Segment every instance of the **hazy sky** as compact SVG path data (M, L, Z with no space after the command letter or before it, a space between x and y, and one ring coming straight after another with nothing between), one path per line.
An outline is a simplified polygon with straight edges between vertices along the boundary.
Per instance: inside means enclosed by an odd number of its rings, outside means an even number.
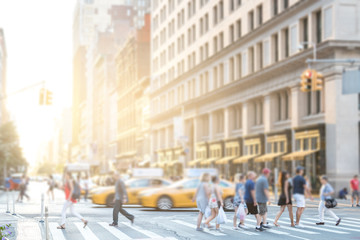
M4 28L8 57L7 76L8 94L25 87L45 80L47 86L53 93L53 99L54 105L50 107L40 107L38 103L40 87L34 88L17 95L8 98L8 107L11 114L16 123L20 137L20 142L23 148L25 156L31 164L35 163L39 147L45 140L50 138L53 132L53 125L55 117L59 116L63 108L71 106L72 89L72 17L76 0L64 0L60 1L50 0L0 0L0 28Z

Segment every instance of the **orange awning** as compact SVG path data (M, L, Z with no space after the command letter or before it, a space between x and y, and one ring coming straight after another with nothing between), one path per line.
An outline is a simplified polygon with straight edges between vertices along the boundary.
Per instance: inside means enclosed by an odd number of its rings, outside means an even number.
M246 155L241 157L234 160L233 163L239 164L242 163L247 163L248 161L249 160L258 156L260 155L257 154L255 155Z
M289 154L283 156L282 159L282 160L286 161L297 160L303 160L306 156L319 151L320 150L309 150L307 151L303 151L293 152Z
M216 161L215 163L218 165L226 164L230 162L232 159L237 158L234 156L229 156L222 158Z
M255 157L255 162L264 162L273 160L273 159L282 155L284 155L284 153L270 153L268 154L262 155L256 158Z
M208 165L219 159L218 157L214 157L216 158L211 158L201 161L201 165Z

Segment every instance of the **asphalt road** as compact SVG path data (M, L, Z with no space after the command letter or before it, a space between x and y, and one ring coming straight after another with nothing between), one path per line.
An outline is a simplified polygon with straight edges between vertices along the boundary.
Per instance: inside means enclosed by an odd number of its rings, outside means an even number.
M340 226L335 226L335 222L327 216L325 226L316 226L314 222L318 222L317 201L309 202L309 207L305 210L302 223L305 228L301 229L290 228L286 211L279 221L280 227L276 227L261 233L255 231L255 220L253 216L247 216L246 224L250 229L237 231L232 229L233 212L227 212L228 223L222 226L223 232L211 231L199 232L195 231L197 213L196 209L176 209L169 211L159 211L138 206L127 207L126 210L136 216L135 223L132 227L126 218L119 215L119 227L115 228L107 225L112 222L112 209L92 204L91 202L79 202L75 207L78 212L83 215L85 219L90 220L87 228L82 228L82 223L77 219L71 216L67 218L66 230L59 230L55 228L59 225L61 211L64 200L63 192L57 189L55 202L49 202L46 196L45 203L49 210L49 236L55 240L79 240L84 239L88 240L97 239L111 240L116 239L166 239L170 240L181 239L207 240L212 239L267 239L322 239L326 240L339 239L360 239L360 208L352 208L343 204L334 210L342 219ZM38 240L45 237L45 231L44 224L39 223L40 217L40 210L41 194L46 188L45 184L32 182L29 187L30 200L15 204L18 222L18 239L31 239ZM275 206L269 206L269 222L271 222L279 208ZM2 194L0 198L0 212L6 211L6 195Z

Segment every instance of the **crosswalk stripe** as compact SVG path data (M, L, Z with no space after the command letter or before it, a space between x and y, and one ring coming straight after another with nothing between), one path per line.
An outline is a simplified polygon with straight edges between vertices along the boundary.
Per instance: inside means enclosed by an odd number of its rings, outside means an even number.
M292 227L282 226L281 225L280 229L284 229L297 232L308 234L319 234L319 233L311 231L309 231L305 230ZM284 221L278 220L278 221L280 223L287 224L289 223ZM267 220L274 221L274 219L267 218L269 219Z
M222 228L230 230L240 233L242 233L248 235L259 235L258 233L247 231L243 229L235 230L231 227L223 225L221 225L221 229ZM233 221L229 220L226 222L233 223L231 222Z
M145 230L137 226L134 226L127 222L120 222L123 224L143 234L153 239L159 238L163 238L163 237L157 234L147 230Z
M349 231L360 232L360 229L355 229L359 226L350 225L352 224L343 223L343 222L342 220L339 226L335 226L337 230L338 229L345 230ZM344 226L353 227L353 228L342 227ZM333 220L332 218L331 220L335 222L334 218ZM310 218L305 218L308 219ZM325 226L327 226L326 224ZM315 222L314 223L315 225Z
M306 225L305 227L307 228L323 231L335 233L342 234L349 234L348 232L338 231L330 229L324 228L321 226L316 226L318 227ZM309 224L313 224L313 223L306 221L302 220L299 222Z
M120 239L124 240L128 240L133 239L129 237L129 236L122 232L120 230L113 227L110 227L108 223L102 222L97 223L100 225L108 231L117 238Z
M195 229L194 230L196 229L196 225L195 224L191 224L180 220L173 220L171 221L188 227ZM205 228L204 230L205 232L215 236L226 236L226 234L221 233L213 231L211 231Z
M84 239L89 240L99 240L99 238L97 238L95 234L91 231L89 227L83 228L84 224L81 222L77 222L73 224L77 227L77 228L81 234L84 238Z
M360 224L356 225L358 224L355 224L353 220L346 220L342 218L341 219L341 225L344 225L344 223L347 223L347 227L348 225L354 227L358 227L356 228L360 227ZM330 218L324 218L327 220L332 221L330 220L334 221L334 219Z
M347 217L344 219L347 219L355 221L360 221L360 219Z
M289 235L289 233L285 232L278 231L273 229L266 229L267 232L269 232L280 235ZM248 219L245 221L254 222L252 223L257 223L257 222L256 220Z
M62 231L64 230L57 229L57 226L59 226L59 224L55 222L50 222L49 225L49 229L51 233L52 237L53 240L66 240L66 239Z

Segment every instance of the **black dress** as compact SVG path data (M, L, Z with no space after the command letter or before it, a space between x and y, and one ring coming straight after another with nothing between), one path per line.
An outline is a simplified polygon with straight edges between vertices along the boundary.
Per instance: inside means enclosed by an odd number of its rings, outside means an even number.
M284 186L285 184L284 183L282 187L281 185L282 191L281 189L281 194L278 202L278 206L283 206L285 205L292 204L292 199L291 201L292 197L291 194L292 186L291 181L287 180L288 182L288 189L289 203L286 203L286 197L284 187L286 186Z

